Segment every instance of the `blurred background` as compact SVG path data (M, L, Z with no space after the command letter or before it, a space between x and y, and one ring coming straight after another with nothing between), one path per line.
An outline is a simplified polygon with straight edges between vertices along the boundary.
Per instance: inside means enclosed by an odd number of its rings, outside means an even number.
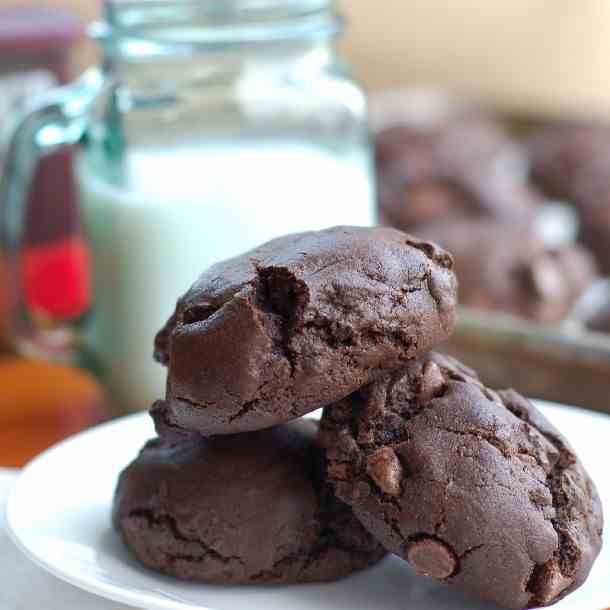
M340 44L360 80L371 91L408 86L443 86L460 95L486 102L502 109L543 116L568 114L606 116L610 107L610 86L607 75L610 28L610 7L602 0L584 0L577 5L567 1L553 2L549 0L504 2L500 0L484 3L469 0L453 6L439 0L413 0L407 3L396 0L388 0L381 9L364 0L353 0L341 3L341 11L347 17L349 26ZM24 3L13 0L0 0L0 7L21 6L25 4L63 9L78 15L86 23L100 16L101 2L97 0L42 0ZM77 47L71 61L74 75L97 60L95 45L84 43Z
M460 280L461 321L456 335L444 349L474 366L491 386L513 386L530 396L610 412L610 146L610 5L601 0L488 2L388 1L380 7L364 0L344 0L340 7L348 26L334 46L339 27L333 4L324 0L270 0L254 10L235 0L220 15L206 9L209 1L110 0L104 12L98 0L0 1L0 146L2 255L0 293L0 466L18 466L60 438L116 415L145 408L164 392L164 370L152 357L154 337L180 295L206 266L282 233L339 224L387 224L438 242L454 254ZM79 77L76 83L58 94L48 92Z

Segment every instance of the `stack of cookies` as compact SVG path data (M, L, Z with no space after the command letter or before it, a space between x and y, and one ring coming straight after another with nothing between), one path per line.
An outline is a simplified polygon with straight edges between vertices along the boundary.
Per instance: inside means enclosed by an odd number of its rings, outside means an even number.
M305 583L334 580L371 565L390 551L405 560L420 574L463 587L475 595L513 609L552 604L582 585L601 547L602 515L596 489L564 437L525 399L512 391L494 392L483 385L471 369L429 350L446 340L454 328L457 284L451 256L433 244L392 229L339 228L278 238L242 256L209 268L179 301L175 312L156 338L155 356L168 367L167 395L151 409L158 434L121 475L115 497L114 524L137 559L149 568L184 579L227 584ZM302 417L324 406L321 424Z

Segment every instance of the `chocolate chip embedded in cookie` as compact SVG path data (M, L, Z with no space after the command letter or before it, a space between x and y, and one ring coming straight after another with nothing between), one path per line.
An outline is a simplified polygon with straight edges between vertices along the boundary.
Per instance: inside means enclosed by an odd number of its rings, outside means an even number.
M381 490L385 493L392 496L399 496L401 491L401 484L404 473L400 461L393 450L388 447L384 447L373 453L367 457L367 472L370 477Z
M406 555L407 560L415 569L418 574L425 576L430 576L441 580L446 579L454 574L459 564L459 560L451 549L441 541L431 537L424 536L408 544Z
M207 436L260 429L291 420L342 398L387 371L395 370L447 338L455 324L456 283L451 256L430 242L422 241L392 229L339 227L323 231L292 235L276 239L247 254L209 268L178 303L176 311L156 340L156 358L169 366L167 401L158 404L153 413L161 434L195 431Z
M512 391L493 392L482 385L474 373L451 358L431 353L410 364L400 373L393 373L324 410L320 437L328 449L328 472L338 497L353 507L354 514L386 548L409 562L419 574L434 577L445 583L458 585L482 598L516 610L554 603L583 584L601 548L602 510L595 487L566 440L528 401Z
M296 583L335 580L377 562L385 553L382 548L352 515L351 509L336 499L325 481L324 452L316 440L317 423L303 420L261 432L172 443L158 439L149 442L137 458L121 475L114 502L114 523L131 552L147 567L182 579L228 584Z

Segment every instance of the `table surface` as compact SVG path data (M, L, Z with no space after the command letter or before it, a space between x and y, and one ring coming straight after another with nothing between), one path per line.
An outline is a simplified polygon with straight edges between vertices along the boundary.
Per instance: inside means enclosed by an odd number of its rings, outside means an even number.
M46 610L133 610L125 606L93 596L55 578L28 560L12 543L5 530L4 502L12 483L17 475L17 471L0 470L0 610L38 610L42 608Z

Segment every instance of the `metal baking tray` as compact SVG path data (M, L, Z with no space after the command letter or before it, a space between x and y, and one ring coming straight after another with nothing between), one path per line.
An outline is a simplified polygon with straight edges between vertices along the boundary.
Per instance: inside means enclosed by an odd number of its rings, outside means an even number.
M585 331L580 325L566 323L559 327L541 325L506 314L461 307L457 329L448 343L441 350L459 359L476 370L483 381L494 388L514 388L527 396L570 404L603 412L610 413L610 335Z

